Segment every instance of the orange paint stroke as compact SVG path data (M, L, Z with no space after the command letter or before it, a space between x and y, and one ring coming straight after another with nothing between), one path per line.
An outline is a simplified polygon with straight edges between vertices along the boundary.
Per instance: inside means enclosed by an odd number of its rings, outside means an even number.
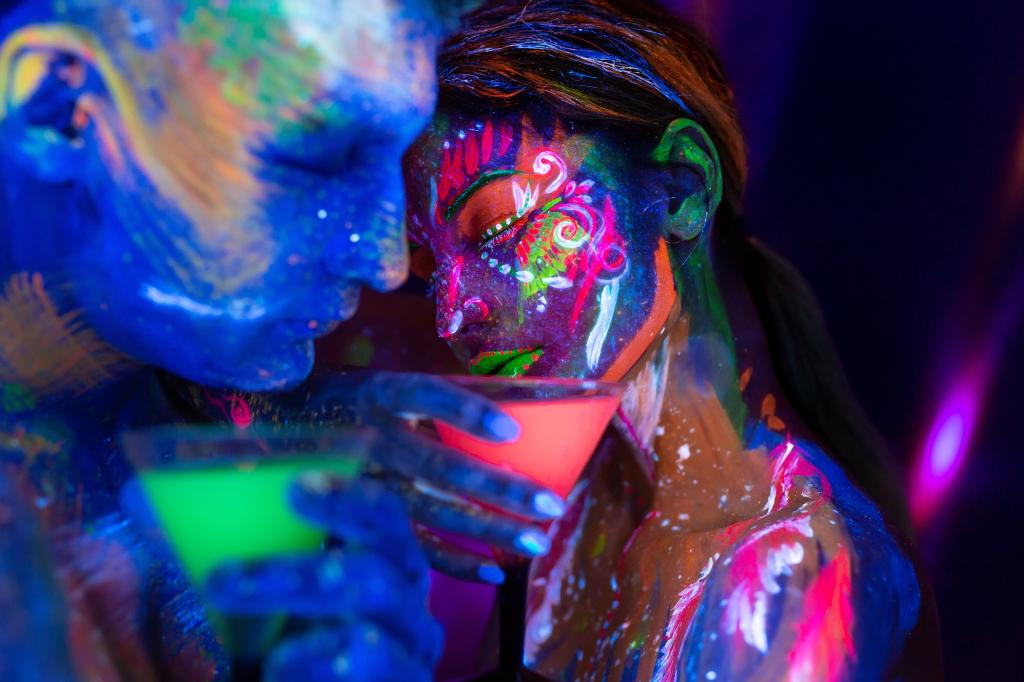
M618 381L632 368L650 346L668 319L675 302L675 291L667 243L660 238L654 260L656 277L656 285L650 314L635 336L614 361L601 379L609 381Z

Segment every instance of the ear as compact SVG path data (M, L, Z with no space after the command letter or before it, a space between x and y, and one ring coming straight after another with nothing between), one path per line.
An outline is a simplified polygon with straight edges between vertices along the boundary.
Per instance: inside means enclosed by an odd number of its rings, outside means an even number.
M668 171L663 189L668 195L668 209L665 218L665 233L689 240L697 238L710 223L721 201L722 189L721 171L718 153L708 133L692 119L678 118L668 125L652 155L653 161Z
M5 153L28 175L45 182L65 182L75 178L84 165L84 155L88 148L86 132L93 126L93 113L106 98L102 82L88 58L90 50L78 50L80 40L60 41L58 32L22 30L9 34L0 45L0 124Z

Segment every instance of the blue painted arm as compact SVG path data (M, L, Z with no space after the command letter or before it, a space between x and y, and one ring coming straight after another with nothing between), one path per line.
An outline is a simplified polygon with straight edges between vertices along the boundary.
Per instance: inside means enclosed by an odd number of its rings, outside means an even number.
M54 578L55 572L36 520L17 489L16 480L5 467L0 466L0 680L7 682L55 682L74 679L66 645L67 639L66 610L62 593Z

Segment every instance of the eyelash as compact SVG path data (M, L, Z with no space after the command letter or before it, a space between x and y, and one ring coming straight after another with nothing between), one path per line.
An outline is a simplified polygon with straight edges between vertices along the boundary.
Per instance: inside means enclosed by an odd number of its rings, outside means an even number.
M520 227L524 221L525 216L518 219L506 218L504 222L499 222L485 230L481 236L481 248L491 248L502 244L513 238L518 232Z

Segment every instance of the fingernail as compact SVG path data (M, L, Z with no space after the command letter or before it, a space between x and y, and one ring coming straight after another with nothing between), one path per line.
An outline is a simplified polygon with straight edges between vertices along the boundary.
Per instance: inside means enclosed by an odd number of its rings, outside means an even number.
M545 491L541 491L534 496L533 501L534 510L550 518L560 518L565 512L565 504L563 500L552 493Z
M528 554L534 556L538 556L546 553L550 547L550 543L547 537L541 533L536 531L525 531L516 538L515 543L516 547Z
M519 437L520 433L520 426L512 417L500 412L491 412L486 419L486 427L495 437L505 441L512 441Z
M479 578L485 582L496 585L503 584L505 577L505 575L501 568L495 565L485 564L478 567L477 574Z

